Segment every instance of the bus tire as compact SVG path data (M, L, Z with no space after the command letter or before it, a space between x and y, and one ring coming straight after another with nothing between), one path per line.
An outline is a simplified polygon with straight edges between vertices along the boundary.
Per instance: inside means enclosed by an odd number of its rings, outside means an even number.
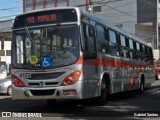
M144 85L145 79L144 81L144 76L142 76L141 79L138 91L138 94L143 94L144 90Z
M101 84L101 91L100 95L97 99L98 106L99 105L105 105L107 97L107 91L105 79L103 77Z
M47 101L48 105L53 106L55 105L56 101L56 99L47 99Z

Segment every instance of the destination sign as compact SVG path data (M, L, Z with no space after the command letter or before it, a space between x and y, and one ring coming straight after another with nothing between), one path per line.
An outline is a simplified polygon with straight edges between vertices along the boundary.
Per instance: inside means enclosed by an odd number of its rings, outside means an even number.
M48 22L53 22L57 20L57 18L56 14L48 14L50 15L45 15L35 16L27 17L26 19L26 23L31 24L33 24L37 22L39 23Z
M19 28L27 26L33 26L50 24L57 23L72 22L76 22L77 20L77 14L75 9L65 9L61 10L52 10L40 11L26 14L19 16L16 17L15 20L13 28Z

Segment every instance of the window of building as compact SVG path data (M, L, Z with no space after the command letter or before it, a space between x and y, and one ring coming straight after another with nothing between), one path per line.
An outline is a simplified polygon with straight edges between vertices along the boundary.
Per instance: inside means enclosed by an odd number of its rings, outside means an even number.
M36 0L36 5L38 5L43 4L44 0Z
M66 0L56 0L60 3L61 2L66 2Z
M27 8L28 6L32 6L33 2L33 0L26 0L26 4Z
M6 50L6 56L11 56L11 50Z
M0 50L0 56L5 56L5 51L4 50Z
M47 3L56 1L54 0L46 0Z

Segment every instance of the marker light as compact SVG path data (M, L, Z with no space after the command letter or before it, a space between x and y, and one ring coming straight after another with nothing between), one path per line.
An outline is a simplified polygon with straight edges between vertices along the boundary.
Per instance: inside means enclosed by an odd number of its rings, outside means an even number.
M65 86L74 84L79 78L81 74L81 71L76 71L70 74L70 75L65 78L61 85L61 86Z
M23 83L19 78L14 75L11 75L12 80L12 84L16 86L17 87L25 87L24 81Z

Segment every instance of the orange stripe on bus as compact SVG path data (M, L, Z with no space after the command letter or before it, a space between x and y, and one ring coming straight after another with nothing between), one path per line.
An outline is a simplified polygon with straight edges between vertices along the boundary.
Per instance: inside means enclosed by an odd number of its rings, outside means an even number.
M129 90L131 90L135 87L135 83L138 79L138 77L140 73L140 71L141 73L144 67L145 69L145 65L139 65L126 62L125 62L118 60L114 59L116 60L111 59L97 58L97 60L91 60L85 61L83 60L83 56L80 56L78 60L75 64L78 64L91 65L105 66L114 67L129 68L136 68L137 70L137 75L133 77L130 81L129 86Z
M83 64L83 56L80 56L78 60L75 64Z
M83 60L83 56L80 56L78 60L75 64L79 64L90 65L94 65L103 66L116 67L127 68L131 68L136 67L137 69L141 69L145 67L144 65L139 65L126 62L125 62L118 60L114 59L116 60L110 59L98 58L95 60L89 60L85 61Z

